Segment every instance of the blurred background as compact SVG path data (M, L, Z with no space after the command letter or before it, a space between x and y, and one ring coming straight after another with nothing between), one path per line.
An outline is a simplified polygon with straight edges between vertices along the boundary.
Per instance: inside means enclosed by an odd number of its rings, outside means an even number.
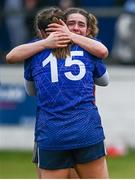
M36 178L34 166L31 162L34 136L34 128L36 104L35 99L26 95L23 84L23 64L7 65L5 61L5 56L13 47L29 41L36 34L32 31L33 27L34 17L37 11L43 7L58 6L65 10L69 7L80 7L84 8L95 15L98 19L99 33L98 37L107 47L109 51L109 57L105 60L110 76L110 84L107 88L100 87L96 87L96 102L102 118L102 123L105 129L106 139L105 143L107 148L109 169L111 178L135 178L135 172L134 174L135 164L135 99L135 26L135 0L85 0L5 0L1 0L0 3L0 178Z

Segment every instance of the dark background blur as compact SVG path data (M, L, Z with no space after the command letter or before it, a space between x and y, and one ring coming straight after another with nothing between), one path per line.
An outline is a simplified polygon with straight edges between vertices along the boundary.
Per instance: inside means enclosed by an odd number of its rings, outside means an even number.
M34 17L37 11L38 10L44 7L54 6L58 6L62 8L63 9L65 9L72 6L85 8L87 10L93 13L98 19L99 25L98 25L100 30L99 33L98 37L108 48L110 52L111 52L114 40L115 32L115 25L118 18L123 11L123 6L126 1L124 0L93 0L95 1L87 0L4 0L0 1L0 63L5 63L5 54L17 45L27 42L30 39L35 35L33 29L33 27Z

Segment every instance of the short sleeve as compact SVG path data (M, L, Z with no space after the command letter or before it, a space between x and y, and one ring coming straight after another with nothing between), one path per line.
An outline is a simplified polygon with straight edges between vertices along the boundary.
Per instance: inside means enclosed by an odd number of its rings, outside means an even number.
M32 63L32 59L31 58L24 61L24 78L29 81L33 81L32 72L32 68L31 67Z
M94 75L93 73L94 78L100 78L106 71L106 67L102 60L100 59L96 59L95 64Z
M32 57L24 61L24 78L29 81L33 81L32 72ZM41 40L38 38L34 39L36 38L33 39L27 43L27 44L35 42Z

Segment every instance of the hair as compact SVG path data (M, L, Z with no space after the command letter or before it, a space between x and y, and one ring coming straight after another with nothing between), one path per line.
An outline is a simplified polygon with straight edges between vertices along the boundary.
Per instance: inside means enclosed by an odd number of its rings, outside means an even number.
M97 36L99 30L97 25L98 23L97 19L93 14L89 13L85 10L81 8L69 8L65 11L64 15L65 17L65 21L67 21L68 16L74 13L78 13L84 16L85 17L86 17L87 24L87 28L91 29L90 30L90 34L89 32L88 37L94 38L93 37Z
M65 21L64 17L64 13L61 9L53 7L52 8L44 9L39 11L36 16L35 23L35 28L37 32L38 28L40 30L44 30L45 32L45 30L48 26L48 25L52 23L56 23L60 24L59 19L63 19L61 20ZM53 55L57 58L65 58L70 55L70 49L68 45L67 47L61 48L56 48L52 50Z

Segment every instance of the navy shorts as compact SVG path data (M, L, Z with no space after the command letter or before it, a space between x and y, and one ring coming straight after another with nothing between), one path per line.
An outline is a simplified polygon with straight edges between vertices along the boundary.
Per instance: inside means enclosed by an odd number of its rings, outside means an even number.
M104 156L105 156L105 150L104 143L103 141L99 143L98 144L92 145L88 147L75 149L69 150L45 150L37 148L36 143L35 145L33 155L33 162L37 164L39 168L44 169L52 170L59 169L71 168L75 166L76 164L80 164L90 162L94 160L98 159Z

